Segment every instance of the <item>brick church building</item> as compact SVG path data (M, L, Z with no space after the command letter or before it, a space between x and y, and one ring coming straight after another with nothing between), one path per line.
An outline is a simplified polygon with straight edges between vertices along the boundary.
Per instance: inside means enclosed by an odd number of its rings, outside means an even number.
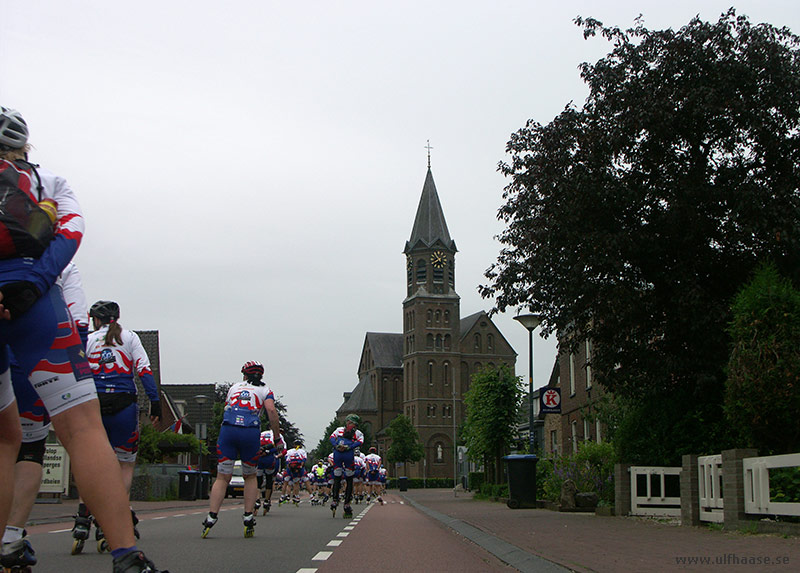
M469 388L471 376L484 367L508 365L514 372L516 353L485 311L479 311L461 319L460 298L455 289L455 266L456 244L450 236L429 165L410 238L405 244L407 297L402 301L403 333L366 333L358 371L358 384L353 391L344 393L344 401L336 413L339 421L352 412L360 416L374 438L377 446L380 454L385 456L390 440L385 431L390 422L401 413L409 417L419 433L425 452L423 460L405 467L408 477L454 477L454 440L464 416L463 395ZM394 468L387 464L390 476L398 475Z

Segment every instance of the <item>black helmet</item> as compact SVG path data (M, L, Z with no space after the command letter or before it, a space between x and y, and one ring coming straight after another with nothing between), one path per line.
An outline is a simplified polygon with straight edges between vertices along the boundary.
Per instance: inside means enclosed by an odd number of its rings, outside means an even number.
M89 312L90 317L96 318L102 322L109 322L113 320L118 320L120 315L120 309L118 304L113 301L97 301L92 306Z
M0 106L0 147L4 148L19 149L23 148L27 142L28 138L28 130L26 122L18 111Z

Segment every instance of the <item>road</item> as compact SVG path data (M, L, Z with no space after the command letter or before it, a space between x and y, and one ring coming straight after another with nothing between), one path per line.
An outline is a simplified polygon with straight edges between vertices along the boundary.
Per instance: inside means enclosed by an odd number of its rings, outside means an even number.
M226 500L218 522L205 540L201 538L201 522L207 511L201 506L144 513L139 514L140 547L161 567L176 573L232 572L243 573L268 571L272 573L332 573L357 570L402 571L457 571L461 573L507 572L514 571L489 553L403 502L399 496L388 495L386 505L354 505L354 519L333 518L328 507L311 506L306 497L298 507L291 504L274 507L267 516L259 516L254 538L244 539L241 518L243 508L241 501ZM108 553L98 554L93 532L80 555L71 556L71 521L30 526L28 532L40 563L34 569L35 573L80 573L107 572L111 570L111 559Z

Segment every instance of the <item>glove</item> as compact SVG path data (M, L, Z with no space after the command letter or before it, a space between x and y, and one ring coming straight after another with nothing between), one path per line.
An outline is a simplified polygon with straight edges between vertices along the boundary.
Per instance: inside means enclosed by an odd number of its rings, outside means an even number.
M0 305L10 312L12 320L19 317L29 310L37 300L41 297L41 293L34 283L27 281L15 281L0 286L0 292L3 296Z
M162 413L161 401L152 401L150 404L150 416L158 418L160 421Z

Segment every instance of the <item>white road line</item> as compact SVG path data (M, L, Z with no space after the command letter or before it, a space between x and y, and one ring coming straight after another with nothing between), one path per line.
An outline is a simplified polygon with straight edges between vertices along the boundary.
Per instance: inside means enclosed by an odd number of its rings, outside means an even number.
M328 559L332 554L332 551L319 551L312 559L312 560L317 561L324 561Z
M70 529L55 530L53 531L47 532L52 534L56 533L60 533L72 531L71 527Z
M151 518L153 520L158 520L165 519L168 517L166 516L160 516Z
M188 514L176 514L171 517L173 517L177 518L178 517L183 517L187 515Z
M343 531L352 531L355 527L354 525L350 525L343 528Z
M315 568L301 568L295 573L316 573L317 569Z
M332 547L337 547L342 544L342 540L331 540L327 545L327 546Z
M337 534L337 537L347 537L349 534L349 532L341 532Z

